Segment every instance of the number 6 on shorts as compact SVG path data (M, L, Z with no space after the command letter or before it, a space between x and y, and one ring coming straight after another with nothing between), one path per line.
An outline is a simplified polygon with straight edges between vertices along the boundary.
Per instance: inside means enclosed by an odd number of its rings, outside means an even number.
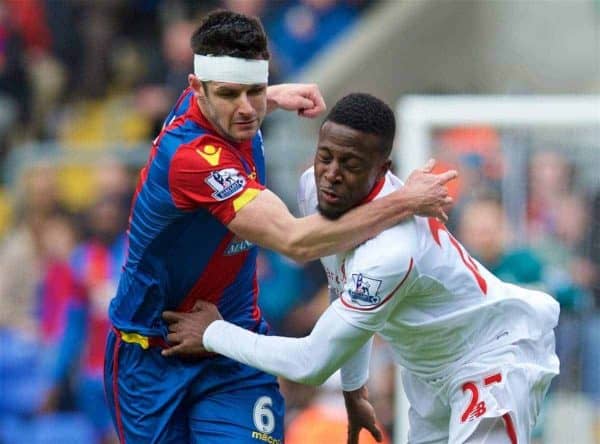
M271 434L275 427L275 418L273 413L270 407L272 406L272 401L271 397L267 396L261 396L256 402L253 409L253 418L254 424L257 430L265 434Z

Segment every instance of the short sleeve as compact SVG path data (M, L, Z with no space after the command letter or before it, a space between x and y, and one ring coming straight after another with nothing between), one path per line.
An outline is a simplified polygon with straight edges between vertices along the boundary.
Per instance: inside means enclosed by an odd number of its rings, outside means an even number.
M213 136L203 136L190 144L181 146L173 156L169 169L169 187L172 198L177 208L184 210L194 210L200 208L205 208L220 221L226 225L234 218L236 213L256 197L265 187L258 182L254 171L248 172L239 153L235 153L233 148L226 146L223 141Z
M404 237L399 235L412 230L398 226L387 230L356 249L347 257L344 263L344 286L340 297L332 303L336 310L347 322L356 327L373 331L380 331L410 286L414 274L413 242L403 243Z

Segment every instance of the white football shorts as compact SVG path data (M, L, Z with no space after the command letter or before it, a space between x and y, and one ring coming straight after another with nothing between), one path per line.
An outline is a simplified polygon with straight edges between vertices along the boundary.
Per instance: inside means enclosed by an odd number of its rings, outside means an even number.
M559 362L555 352L554 335L552 331L538 340L524 339L483 354L464 365L452 375L442 381L425 381L403 370L402 379L405 391L411 406L409 410L409 444L463 444L467 443L490 444L528 444L543 400L552 379L559 371Z

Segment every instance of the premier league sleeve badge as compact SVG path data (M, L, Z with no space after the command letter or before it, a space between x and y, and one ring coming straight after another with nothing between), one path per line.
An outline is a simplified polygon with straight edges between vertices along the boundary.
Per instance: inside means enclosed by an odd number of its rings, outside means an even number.
M352 274L353 287L348 292L350 298L353 303L361 307L369 307L377 305L381 301L381 297L378 295L382 282L383 281L365 276L362 273Z

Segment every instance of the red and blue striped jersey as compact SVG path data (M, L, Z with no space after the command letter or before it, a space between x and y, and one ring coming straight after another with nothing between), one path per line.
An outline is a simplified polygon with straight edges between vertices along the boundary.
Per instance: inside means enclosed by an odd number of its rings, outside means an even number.
M189 311L198 299L216 303L224 319L251 330L263 332L267 329L257 305L256 246L238 238L226 228L237 212L264 189L265 173L263 142L260 132L249 142L233 143L222 138L202 114L191 90L187 89L181 96L154 142L146 165L141 171L130 214L128 234L128 252L116 295L111 302L109 312L111 321L117 329L153 336L166 334L166 326L160 315L165 310Z

